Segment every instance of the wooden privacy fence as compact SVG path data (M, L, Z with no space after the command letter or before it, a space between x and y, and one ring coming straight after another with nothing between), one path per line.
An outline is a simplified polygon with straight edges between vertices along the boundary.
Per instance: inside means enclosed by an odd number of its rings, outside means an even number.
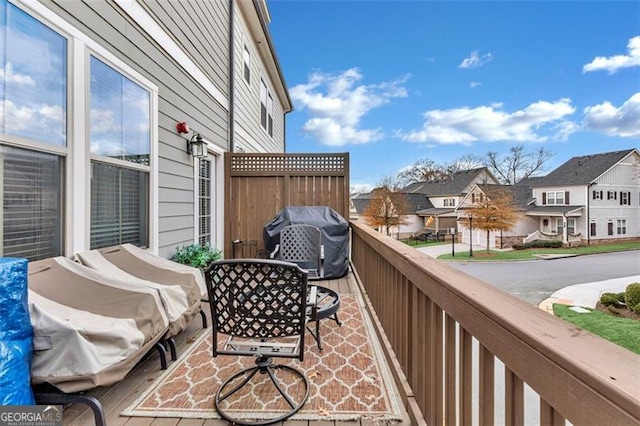
M361 224L352 221L352 262L406 380L398 379L410 407L417 405L428 425L531 425L565 425L565 419L575 425L640 425L640 356L580 329L403 244L382 235Z
M225 239L224 248L226 258L233 255L232 240L255 241L258 254L263 248L263 228L279 211L288 206L328 206L348 220L349 216L349 154L287 154L225 153Z

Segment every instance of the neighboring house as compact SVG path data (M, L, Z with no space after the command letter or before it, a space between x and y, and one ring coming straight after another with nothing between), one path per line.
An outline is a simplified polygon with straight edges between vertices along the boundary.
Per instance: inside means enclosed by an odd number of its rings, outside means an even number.
M521 218L511 232L490 232L490 247L508 247L517 242L526 242L538 239L556 239L568 244L620 241L640 238L640 152L635 149L576 157L571 159L544 177L530 178L523 180L512 186L475 185L456 210L461 241L468 244L470 240L477 245L486 245L486 231L470 230L465 225L467 217L464 207L474 203L476 197L491 197L491 193L498 188L509 190L513 196L516 209L520 212Z
M432 205L415 213L422 218L424 228L429 231L449 233L451 229L456 227L457 214L456 209L460 202L476 184L499 184L498 180L484 167L456 172L450 179L442 181L424 182L411 184L404 188L404 192L421 194L426 197Z
M417 214L417 212L424 209L433 207L427 198L423 194L415 193L402 193L406 203L407 209L403 217L405 223L401 225L391 227L388 234L399 239L407 238L423 227L423 221ZM352 220L362 220L366 223L369 224L363 214L374 196L375 189L369 193L363 194L359 194L352 196L350 201L351 209L350 216ZM379 232L387 233L387 229L378 229Z
M131 0L42 2L21 0L0 0L0 46L4 46L0 90L0 170L3 204L0 210L0 256L26 257L33 260L129 242L170 258L177 245L209 242L221 248L223 241L223 153L228 152L285 152L285 115L293 108L268 30L269 16L265 0L198 2L152 2ZM186 152L187 142L197 133L208 143L209 157L200 161ZM176 123L187 122L191 132L178 134Z
M519 220L510 231L489 231L489 248L505 248L510 247L515 243L520 243L529 235L537 229L537 220L527 215L527 210L533 201L531 185L540 178L528 178L520 181L516 185L476 184L462 200L456 209L457 219L457 228L461 242L468 245L471 240L474 245L486 246L487 235L486 231L476 229L470 230L467 225L468 215L466 208L476 203L483 203L485 197L490 201L498 191L506 191L511 195L513 202L513 207L518 214Z
M564 242L579 241L586 243L615 241L640 238L640 152L635 148L628 150L574 157L535 183L532 195L535 202L527 209L527 214L537 220L537 231L528 236L527 240L542 238L551 238L560 239Z

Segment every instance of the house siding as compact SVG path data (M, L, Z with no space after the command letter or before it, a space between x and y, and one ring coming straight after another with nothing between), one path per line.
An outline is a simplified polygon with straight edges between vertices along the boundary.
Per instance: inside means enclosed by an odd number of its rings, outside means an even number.
M229 130L230 81L229 68L229 35L231 11L229 1L201 2L176 2L169 0L127 3L118 0L92 1L39 0L35 2L17 0L17 5L38 20L46 24L53 20L52 28L59 33L72 32L78 39L79 52L104 56L117 68L125 68L124 74L136 74L152 89L152 129L151 200L151 247L164 257L172 256L177 245L192 244L197 238L197 185L194 159L186 151L187 140L197 131L209 143L213 177L221 179L221 154L230 149ZM248 150L259 152L284 152L284 115L290 108L287 91L270 48L260 47L255 39L265 37L256 11L249 26L240 9L252 10L259 6L255 3L243 3L242 8L234 1L235 51L236 88L242 83L242 51L246 40L252 49L252 81L257 90L241 90L234 104L239 112L237 117L239 138ZM71 256L77 251L88 249L90 200L88 190L72 193L73 209L69 203L65 212L67 231L64 239L66 255ZM87 83L75 84L74 80L88 71L88 67L82 65L82 56L75 54L73 34L67 47L67 65L69 130L74 118L88 127L89 105L84 112L73 105L74 100L83 97L76 89L89 90ZM261 77L266 81L273 98L273 138L259 126L259 81ZM68 146L65 150L68 170L82 169L81 160L72 158L74 148L89 144L80 130L69 131ZM221 222L223 200L222 185L214 183L214 217ZM176 122L186 121L192 132L182 136L176 132ZM216 226L215 244L220 244L223 238L221 228ZM76 189L69 180L63 189L65 193ZM68 225L79 216L82 223L77 227Z
M533 194L536 199L536 205L542 206L543 194L550 191L569 191L569 205L576 206L583 206L582 214L576 218L576 232L580 234L580 238L583 242L588 241L608 241L619 239L640 238L640 156L634 151L596 179L592 185L537 187L533 189ZM620 218L626 220L626 234L617 234L617 222ZM621 191L630 193L630 205L624 205L620 204ZM609 236L607 223L612 220L614 224L614 234ZM593 220L596 225L596 235L590 235L590 224ZM540 231L549 231L541 225L544 217L540 217ZM599 199L594 199L594 190L600 194ZM615 198L608 198L609 191L615 194Z
M241 8L236 5L235 16L234 60L235 88L235 144L248 152L266 152L275 153L284 151L284 114L283 101L278 97L274 82L270 77L260 50L246 22L247 18ZM265 81L267 88L273 99L273 138L262 127L260 121L260 83L261 79ZM248 48L251 60L249 85L244 78L244 50L245 44Z
M226 150L228 146L227 130L228 126L227 111L171 57L155 43L123 12L115 5L105 2L60 1L56 3L42 0L42 3L102 46L158 86L158 219L159 223L158 252L161 256L170 257L174 252L177 245L193 243L195 236L194 221L193 158L185 151L186 137L176 134L175 122L186 121L192 129L200 133L209 141ZM222 2L204 3L174 3L164 1L146 3L154 18L161 23L172 37L191 54L193 59L221 92L227 93L225 68L217 64L226 64L227 51L224 47L228 42L224 31L211 24L203 25L204 21L215 23L224 28L228 19ZM176 7L185 8L177 12ZM204 42L211 45L205 48Z
M589 188L589 218L596 221L596 235L589 238L593 240L608 240L612 238L640 238L640 156L633 153L606 172L596 180L596 184ZM626 219L626 234L617 235L616 223L617 219ZM620 204L620 192L630 192L630 205L624 205ZM611 220L614 224L614 235L608 235L607 223ZM593 200L593 191L602 191L602 199ZM607 191L613 191L616 195L616 199L607 199Z

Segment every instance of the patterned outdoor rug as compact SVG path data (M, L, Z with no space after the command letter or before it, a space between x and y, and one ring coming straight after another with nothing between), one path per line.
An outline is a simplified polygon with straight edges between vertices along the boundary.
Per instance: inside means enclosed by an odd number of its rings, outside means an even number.
M342 324L341 328L332 320L322 320L321 332L324 351L319 351L313 338L307 333L305 340L306 351L303 364L296 360L275 360L300 369L305 372L310 386L310 396L303 408L290 419L305 420L344 420L371 419L397 421L402 419L396 398L392 394L391 378L369 319L363 315L362 301L359 296L341 296L341 305L338 314ZM150 417L220 418L214 406L215 393L222 381L241 368L255 365L251 357L218 356L215 360L212 356L212 333L207 329L179 359L157 378L152 384L122 415ZM277 413L279 409L250 393L242 401L242 407L232 407L230 413L237 417L255 418L261 412Z

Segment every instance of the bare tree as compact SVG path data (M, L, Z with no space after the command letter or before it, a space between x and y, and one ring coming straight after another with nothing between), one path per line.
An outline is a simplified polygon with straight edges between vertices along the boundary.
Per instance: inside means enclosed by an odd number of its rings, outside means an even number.
M446 169L441 165L439 165L432 160L428 159L421 159L398 174L398 179L408 185L408 184L422 182L430 182L442 179L446 177Z
M544 164L555 154L543 147L535 151L525 151L525 147L521 145L510 148L509 153L504 155L494 152L487 153L486 165L490 170L503 184L512 185L524 178L527 178L539 172L544 171Z
M490 240L489 242L490 231L507 231L513 228L517 222L519 217L518 213L514 206L513 196L511 192L503 186L495 185L485 185L486 193L476 195L473 203L464 210L467 215L473 218L471 222L467 217L464 221L465 225L469 228L472 221L471 229L477 229L486 231L486 249L488 253L490 249Z
M381 182L379 186L372 191L370 200L363 212L362 215L369 224L371 226L375 228L385 228L387 235L390 235L390 228L406 224L408 220L406 216L409 209L404 193L398 192L400 188L398 181L386 176Z
M419 160L413 165L407 168L398 174L398 180L402 182L406 185L413 183L423 182L444 181L448 180L451 176L460 171L467 170L483 166L482 160L470 154L466 154L448 164L439 164L429 159L423 159Z

